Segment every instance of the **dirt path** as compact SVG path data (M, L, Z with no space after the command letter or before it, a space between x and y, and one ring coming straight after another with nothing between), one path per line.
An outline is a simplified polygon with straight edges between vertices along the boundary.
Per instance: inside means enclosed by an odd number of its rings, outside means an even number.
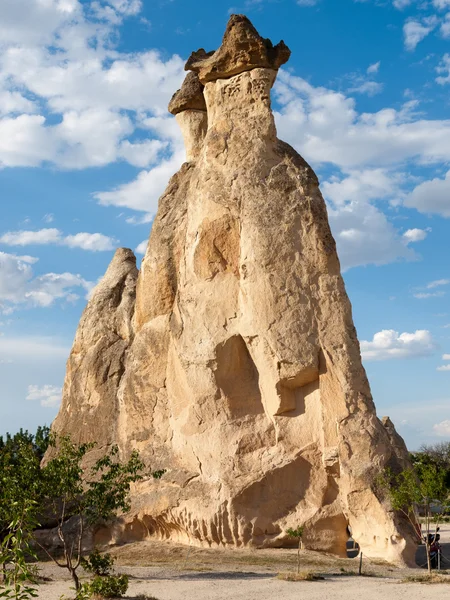
M296 571L296 550L242 550L191 548L166 542L141 542L112 549L112 554L116 555L116 571L127 573L130 577L130 584L126 599L131 600L148 597L163 600L299 600L350 600L358 598L365 600L433 600L437 597L450 598L450 574L448 584L432 585L416 583L400 583L405 577L423 575L425 571L418 569L398 569L382 561L370 561L365 559L363 563L364 572L372 576L362 577L354 575L358 568L359 559L339 559L332 556L306 551L301 554L301 569L322 574L326 579L322 581L285 582L275 578L279 572ZM65 571L49 563L41 563L42 574L52 580L39 587L39 598L43 600L59 600L62 595L73 599L72 584ZM446 545L446 553L450 560L450 526L441 527L441 541Z

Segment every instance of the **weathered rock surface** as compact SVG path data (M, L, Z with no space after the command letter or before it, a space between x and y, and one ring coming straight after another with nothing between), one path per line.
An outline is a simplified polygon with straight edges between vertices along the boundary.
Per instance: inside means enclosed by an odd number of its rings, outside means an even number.
M199 79L203 84L209 81L225 78L256 68L265 68L278 70L280 66L287 62L290 56L290 50L282 41L274 47L271 41L260 36L247 17L243 15L232 15L228 23L220 48L214 52L206 52L202 49L192 53L186 64L185 69L198 73Z
M190 72L186 76L181 88L173 95L168 107L169 112L174 115L175 115L185 110L191 109L195 110L206 111L206 105L203 93L204 87L200 82L197 73Z
M412 563L415 548L411 531L376 492L373 480L386 465L399 468L407 458L399 437L388 422L385 427L377 417L365 371L323 199L313 170L291 147L277 139L269 96L278 68L289 54L286 48L273 49L243 17L231 17L222 48L200 65L197 59L187 64L199 71L208 113L187 105L177 113L189 151L189 159L172 178L160 202L135 290L136 272L130 251L119 251L83 315L69 361L62 408L53 428L83 439L99 439L101 444L118 443L124 456L136 447L153 467L168 469L161 481L145 480L134 488L132 512L125 525L101 532L99 540L140 539L150 535L200 544L272 546L287 544L286 528L303 524L305 546L344 555L348 524L365 555Z

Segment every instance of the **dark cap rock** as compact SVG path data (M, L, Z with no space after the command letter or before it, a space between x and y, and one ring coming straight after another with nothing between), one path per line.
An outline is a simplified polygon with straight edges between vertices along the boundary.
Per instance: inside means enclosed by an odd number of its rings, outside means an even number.
M168 108L169 112L175 115L181 112L189 109L206 111L206 105L203 94L204 86L200 82L197 74L193 72L189 72L186 76L181 88L172 96Z
M278 70L280 66L287 62L291 53L288 47L281 40L275 47L270 40L261 37L248 18L243 15L231 15L220 48L214 52L206 52L202 49L192 53L185 66L185 70L189 70L198 74L200 82L204 83L228 77L256 68L267 68Z

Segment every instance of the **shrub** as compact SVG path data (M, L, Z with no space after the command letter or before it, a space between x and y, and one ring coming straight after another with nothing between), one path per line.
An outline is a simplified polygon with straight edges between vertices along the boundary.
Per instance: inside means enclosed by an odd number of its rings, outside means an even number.
M88 600L92 598L115 598L122 597L128 589L129 579L127 575L123 574L119 575L95 576L91 582L87 582L81 585L76 596L76 600Z
M115 558L107 553L102 555L96 547L93 552L91 552L87 558L81 558L81 566L87 571L94 575L103 577L109 575L113 566Z

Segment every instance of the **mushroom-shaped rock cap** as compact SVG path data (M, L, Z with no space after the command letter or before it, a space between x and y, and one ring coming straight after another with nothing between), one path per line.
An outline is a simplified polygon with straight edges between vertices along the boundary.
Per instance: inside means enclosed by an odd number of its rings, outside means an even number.
M189 109L206 111L206 105L203 93L204 86L200 82L197 73L191 72L187 74L181 87L172 97L168 107L169 112L175 115L185 110Z
M201 49L192 53L185 66L185 70L191 70L198 74L200 82L204 84L217 79L226 78L256 68L268 68L276 70L283 64L287 62L290 56L290 49L281 41L274 47L271 41L260 36L248 18L243 15L231 15L220 47L217 51L208 53Z

